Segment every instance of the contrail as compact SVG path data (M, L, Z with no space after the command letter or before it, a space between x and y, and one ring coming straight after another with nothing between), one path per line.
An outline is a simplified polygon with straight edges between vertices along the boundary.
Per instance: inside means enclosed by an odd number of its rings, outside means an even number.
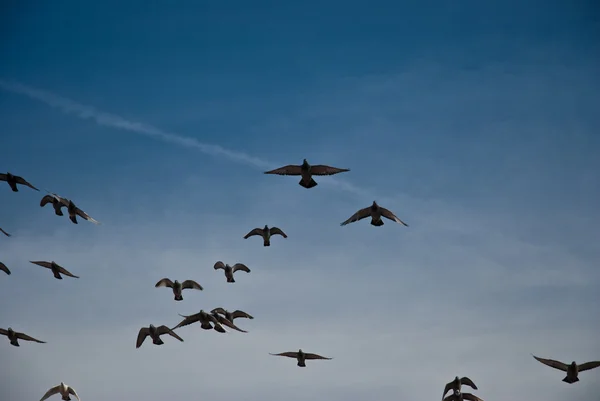
M246 164L262 169L273 169L280 166L241 152L229 150L217 145L203 143L193 138L182 136L164 131L151 125L128 120L120 116L99 110L92 106L82 104L59 95L16 82L8 82L0 79L0 89L22 95L41 102L49 106L59 109L67 114L72 114L82 119L92 119L99 125L124 130L151 137L182 146L195 149L212 156L223 156L235 162ZM344 181L331 177L322 184L328 184L344 191L350 192L362 198L371 199L370 192Z

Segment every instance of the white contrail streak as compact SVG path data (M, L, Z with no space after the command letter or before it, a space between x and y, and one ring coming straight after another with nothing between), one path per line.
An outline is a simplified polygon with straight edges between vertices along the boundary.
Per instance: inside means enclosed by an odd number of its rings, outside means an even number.
M229 150L217 145L203 143L193 138L182 136L164 131L151 125L128 120L120 116L99 110L92 106L82 104L59 95L16 82L11 82L0 80L0 89L22 95L41 102L49 106L59 109L65 113L74 115L82 119L92 119L99 125L120 129L155 138L163 141L198 150L206 154L217 157L222 156L236 162L253 166L262 169L273 169L280 166L259 158L240 152ZM341 180L331 177L322 184L328 184L344 191L350 192L362 198L371 199L368 191Z

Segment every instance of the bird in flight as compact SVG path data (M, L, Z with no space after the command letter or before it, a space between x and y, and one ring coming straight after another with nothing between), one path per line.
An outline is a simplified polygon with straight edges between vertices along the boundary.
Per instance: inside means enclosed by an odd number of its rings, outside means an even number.
M158 345L165 344L160 337L161 335L168 334L173 337L183 342L184 340L171 329L167 326L163 325L156 327L150 323L149 327L143 327L139 330L136 342L136 348L140 348L143 343L148 336L152 337L153 344Z
M56 394L60 394L62 396L62 400L67 401L71 400L70 395L73 395L76 399L80 401L80 399L78 395L74 389L63 382L62 381L59 385L52 388L48 390L45 394L39 401L43 401L47 399Z
M269 228L268 225L265 225L264 228L256 228L252 230L244 236L244 239L247 239L252 236L261 236L263 239L263 243L265 247L270 246L270 238L274 235L280 235L287 239L287 236L282 230L277 227L273 227Z
M600 366L600 361L593 361L584 363L579 365L574 361L568 365L562 362L550 359L546 359L538 357L532 355L535 359L542 363L546 365L562 371L566 372L566 377L561 381L571 384L579 381L578 374L583 371L590 370L596 368Z
M215 270L222 269L224 270L226 279L230 283L235 283L234 277L234 273L241 270L245 272L250 273L251 270L245 265L241 263L237 263L232 266L226 264L221 261L215 262L214 268Z
M456 392L460 392L461 390L462 385L466 385L476 390L478 389L474 382L470 379L467 377L459 378L457 375L454 380L446 384L444 390L442 397L443 400L445 396L448 391L452 390Z
M302 367L306 367L305 360L330 360L334 358L329 358L321 356L317 354L311 353L305 353L300 348L298 352L285 352L277 354L269 354L275 356L282 356L297 359L297 366Z
M301 165L288 165L269 171L263 173L266 174L270 174L283 175L298 176L302 177L298 184L308 189L318 185L316 181L312 177L313 175L320 176L327 176L350 171L350 169L338 168L325 165L315 165L311 166L305 158Z
M368 217L371 217L371 225L379 227L384 225L382 218L383 217L401 224L408 226L407 224L397 217L394 213L387 209L380 206L374 200L372 205L368 207L361 209L358 211L345 221L340 224L342 226L361 220Z
M19 347L20 345L18 341L19 339L29 341L40 343L46 343L45 341L41 341L25 334L26 333L18 332L14 331L10 326L7 330L0 328L0 335L4 335L8 337L10 344L14 346Z
M23 178L21 176L13 175L9 172L5 173L7 174L1 173L0 174L0 181L6 181L14 193L19 191L17 185L18 184L27 186L37 191L39 191L39 189L35 187Z
M173 282L168 278L164 278L160 280L155 284L155 288L164 287L172 288L174 298L177 302L183 300L182 291L184 289L190 289L203 290L202 286L193 280L186 280L181 283L176 280Z
M74 275L64 268L53 261L49 262L45 261L31 261L29 262L46 268L47 268L51 270L55 278L58 279L62 280L62 278L61 273L67 276L75 278L79 278L80 277Z

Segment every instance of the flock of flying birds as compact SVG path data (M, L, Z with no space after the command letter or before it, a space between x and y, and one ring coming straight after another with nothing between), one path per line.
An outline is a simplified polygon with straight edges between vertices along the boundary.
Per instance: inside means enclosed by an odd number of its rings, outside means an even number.
M234 320L240 318L255 319L251 315L241 310L229 311L219 307L207 312L203 310L191 315L180 315L184 319L172 329L165 325L143 327L139 330L136 342L136 348L140 348L148 336L152 339L153 344L160 345L164 344L161 336L167 334L182 342L185 341L173 330L198 322L203 330L214 330L220 333L226 333L224 326L240 332L248 333L235 324ZM310 165L305 158L301 165L289 165L263 173L287 176L300 176L299 186L309 189L318 185L312 176L327 176L350 171L349 169L338 168L325 165ZM375 201L369 206L359 210L342 223L341 226L370 217L370 224L377 227L384 226L383 217L403 225L408 226L390 210L380 206ZM75 205L71 200L47 191L49 193L41 199L40 206L52 205L56 215L63 216L62 208L66 207L71 221L77 225L77 216L96 224L101 224ZM555 360L541 358L531 355L538 361L553 368L566 372L566 377L562 380L567 383L577 383L579 373L600 366L600 361L594 361L581 364L574 362L567 364ZM467 377L457 377L445 385L442 401L484 401L471 393L462 392L462 386L466 385L477 390L475 383ZM155 288L166 287L172 290L175 301L183 301L183 289L203 290L202 286L194 280L174 281L168 278L162 278L155 284ZM331 360L331 358L300 350L269 355L295 358L299 367L306 367L306 360ZM270 246L270 240L273 235L288 236L279 228L266 226L262 228L255 228L245 235L244 239L254 236L260 236L263 240L263 246ZM47 391L39 401L43 401L56 394L61 394L62 400L69 401L71 395L81 401L74 388L62 382ZM250 269L242 263L236 263L232 266L221 261L217 261L214 266L215 270L222 269L228 283L235 283L234 274L239 271L250 273ZM18 340L31 341L39 343L46 343L24 333L15 331L10 326L7 330L0 328L0 334L8 337L11 345L19 347ZM31 263L50 269L56 279L62 279L61 274L73 278L80 278L53 261L30 261ZM18 191L17 183L40 191L23 178L10 173L0 174L0 181L6 181L14 193ZM10 276L11 272L4 263L0 262L0 269ZM10 238L8 233L1 228L1 232ZM446 396L449 391L453 392Z

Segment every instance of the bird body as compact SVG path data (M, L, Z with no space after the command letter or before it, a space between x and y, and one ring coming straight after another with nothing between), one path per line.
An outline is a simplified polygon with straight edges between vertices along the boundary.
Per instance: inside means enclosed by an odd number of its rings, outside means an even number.
M562 371L566 372L566 376L561 380L570 384L580 381L578 377L579 373L584 371L589 370L596 368L600 366L600 361L593 361L584 363L579 365L574 361L569 364L568 365L562 362L550 359L541 358L534 355L532 355L535 359L542 363L546 365Z
M61 274L74 278L78 278L80 277L74 275L64 268L53 261L49 262L45 261L31 261L29 262L46 268L47 268L51 270L55 278L58 279L62 280L62 278Z
M38 189L28 182L23 178L19 176L11 174L10 172L5 173L7 174L1 173L0 174L0 181L6 181L14 193L19 191L17 185L18 184L27 186L37 191L39 191L39 189Z
M461 392L461 389L462 385L466 385L476 390L478 389L474 382L470 379L468 377L464 377L460 378L457 375L454 380L446 384L444 390L442 397L443 400L445 398L444 397L448 391L452 390L455 392Z
M289 165L265 172L263 174L289 175L292 176L301 176L301 180L299 181L299 185L307 189L312 188L318 185L316 181L311 177L314 175L320 176L331 175L350 171L350 169L337 168L325 165L310 165L306 159L303 159L303 163L300 165Z
M316 354L303 352L302 349L299 349L298 352L285 352L277 354L269 354L275 356L282 356L297 359L297 366L302 367L306 367L305 360L313 360L317 359L324 360L330 360L334 358L329 358L321 356Z
M228 283L235 283L234 277L234 273L241 270L245 272L250 273L251 270L245 265L241 263L237 263L232 266L228 265L221 261L217 261L214 266L214 270L223 269L224 273Z
M372 205L368 207L361 209L358 211L345 221L340 224L342 226L346 225L350 223L358 221L370 216L371 220L370 224L379 227L384 225L382 217L386 218L408 227L408 225L397 217L394 213L387 209L380 206L374 200Z
M56 216L63 216L62 207L68 207L69 200L58 195L54 193L50 193L42 197L40 201L40 207L45 207L49 202L53 206Z
M182 294L183 289L190 289L203 290L202 286L193 280L186 280L181 283L176 279L174 282L167 278L164 278L160 280L155 284L155 288L161 287L165 287L172 288L175 300L178 301L184 300Z
M14 346L19 347L20 345L18 341L19 339L29 341L40 343L46 343L34 338L23 333L14 331L10 326L6 330L0 328L0 335L4 335L8 337L10 344Z
M280 235L287 239L287 236L282 230L277 227L273 227L269 228L268 225L265 225L264 228L256 228L252 230L244 236L244 239L247 239L252 236L261 236L263 239L263 243L265 247L270 246L270 238L274 235Z
M62 381L59 385L52 388L48 390L44 396L39 401L43 401L52 396L56 394L61 394L62 400L67 401L71 400L70 395L73 395L76 399L80 401L80 399L78 395L74 389L63 382Z

